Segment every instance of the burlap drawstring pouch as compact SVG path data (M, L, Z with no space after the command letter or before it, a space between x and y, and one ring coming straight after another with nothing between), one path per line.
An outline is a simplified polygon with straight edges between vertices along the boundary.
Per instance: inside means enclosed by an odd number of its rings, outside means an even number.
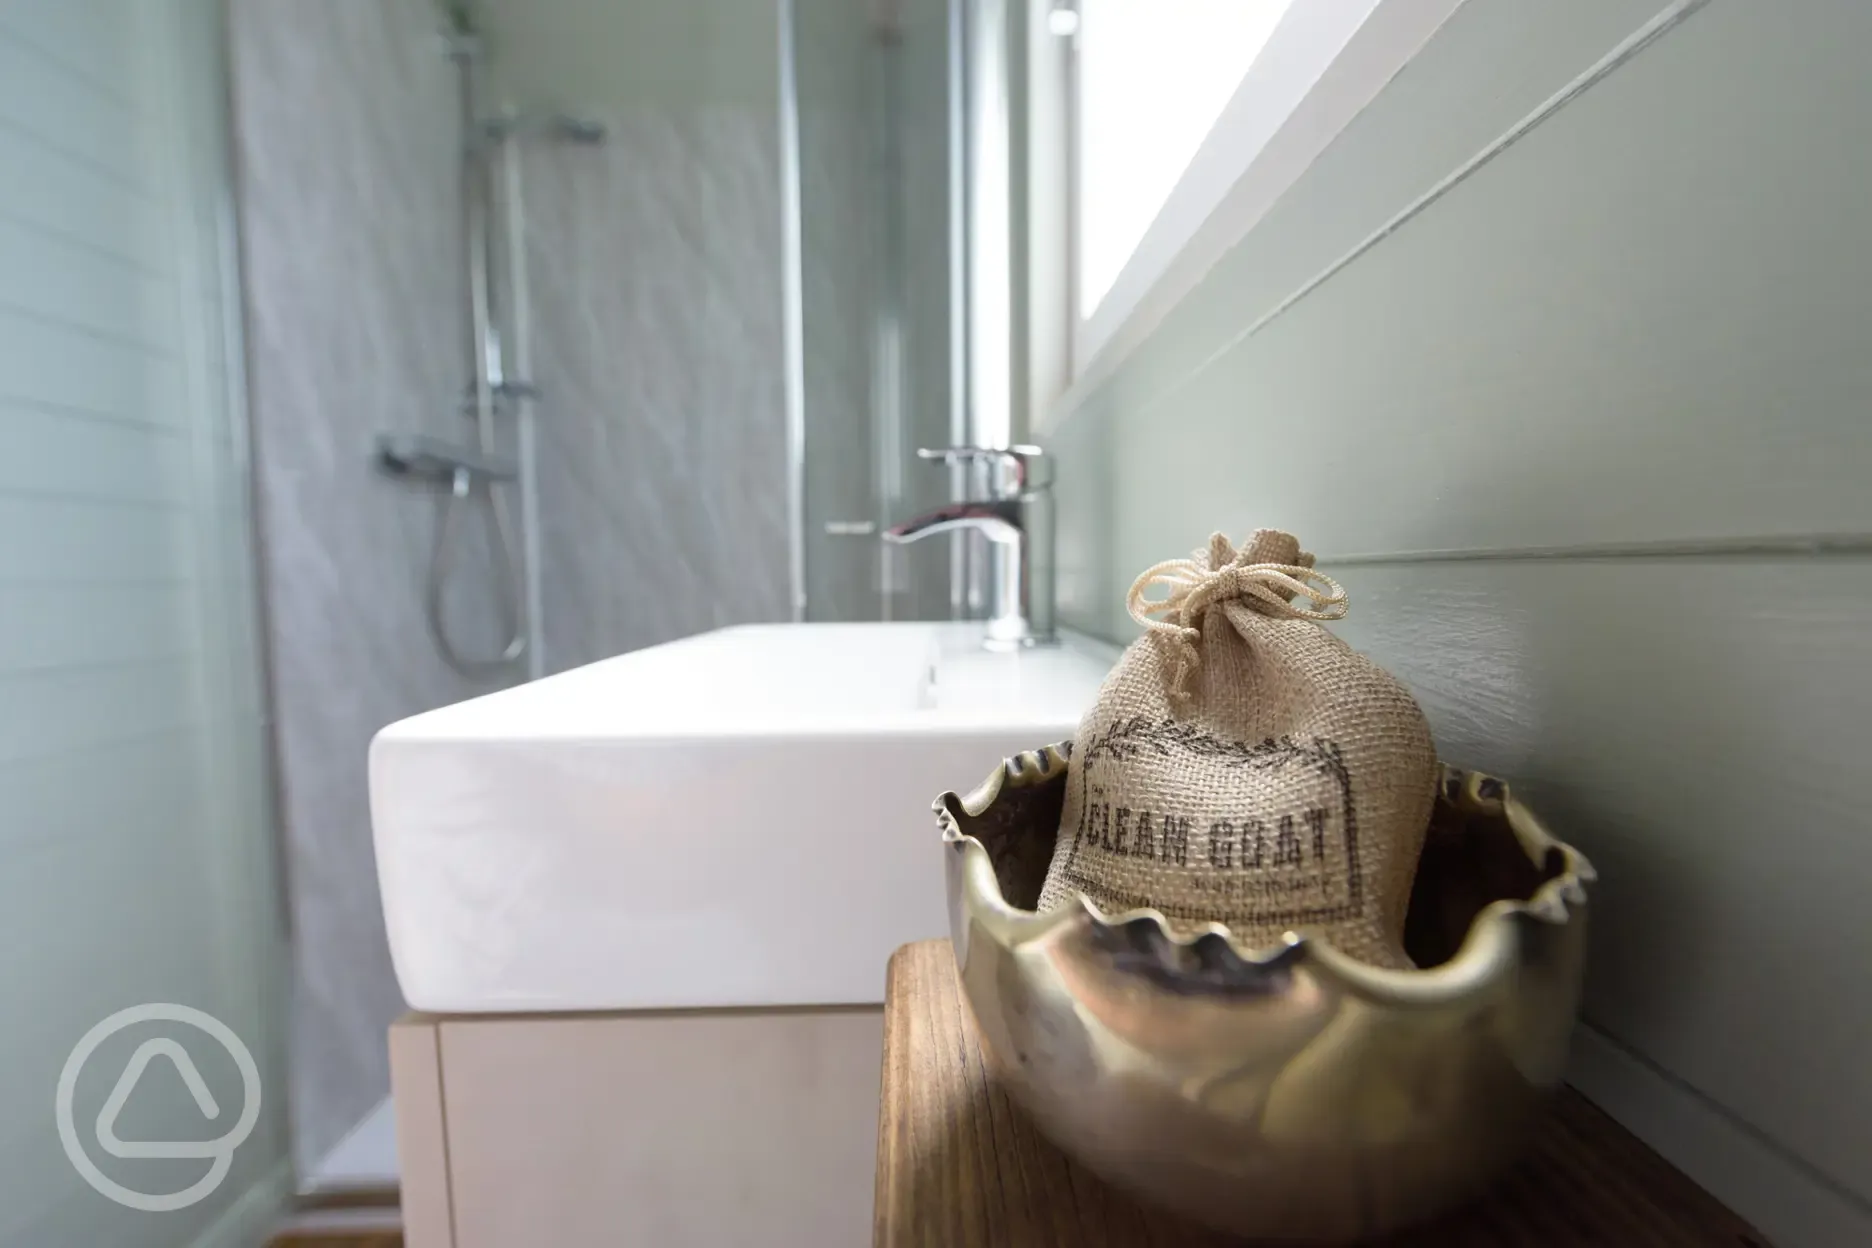
M1142 907L1157 910L1179 937L1219 922L1248 950L1279 945L1289 931L1311 930L1351 956L1382 966L1409 967L1401 942L1405 916L1437 784L1436 754L1424 715L1403 684L1322 627L1347 613L1346 595L1289 533L1260 529L1238 550L1217 533L1205 554L1155 565L1138 578L1129 596L1130 613L1146 628L1108 676L1074 740L1062 820L1038 908L1051 910L1082 892L1107 918Z

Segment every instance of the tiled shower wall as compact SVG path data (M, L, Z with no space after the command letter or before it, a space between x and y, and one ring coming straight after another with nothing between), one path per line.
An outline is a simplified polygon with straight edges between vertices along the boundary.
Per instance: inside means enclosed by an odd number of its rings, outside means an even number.
M789 593L777 6L768 0L690 0L616 6L588 0L491 0L481 6L493 78L504 105L526 111L558 109L603 122L607 137L596 147L534 137L521 141L521 188L532 325L525 327L541 397L536 409L544 658L550 672L727 624L789 618Z
M785 619L789 615L777 144L773 114L729 107L607 116L608 138L601 147L536 145L523 154L527 251L534 316L532 339L535 378L543 396L537 408L541 591L546 665L552 672L730 623Z
M442 662L427 630L421 598L435 515L431 496L375 472L370 449L378 431L424 432L462 440L472 431L456 409L469 369L460 223L458 83L429 0L370 3L234 0L232 26L251 408L270 666L293 929L294 979L292 1050L295 1152L303 1172L388 1092L385 1027L404 1007L389 964L370 837L365 754L373 732L396 719L485 691L491 684L462 677ZM466 595L487 590L485 560L465 554L457 618L476 645L492 645L468 626L492 612Z

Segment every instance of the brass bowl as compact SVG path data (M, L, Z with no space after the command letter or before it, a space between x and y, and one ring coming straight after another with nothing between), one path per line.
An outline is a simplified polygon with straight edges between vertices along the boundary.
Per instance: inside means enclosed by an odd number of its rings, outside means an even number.
M1563 1072L1583 976L1588 862L1551 836L1497 779L1447 768L1412 898L1405 946L1421 970L1378 969L1347 957L1320 939L1290 933L1276 949L1242 949L1217 925L1181 941L1151 909L1105 917L1089 902L1034 914L1064 798L1069 743L1012 757L966 799L948 792L935 803L945 846L952 940L965 996L995 1074L1055 1143L1105 1179L1141 1197L1228 1232L1266 1239L1349 1241L1426 1220L1472 1197L1520 1154Z

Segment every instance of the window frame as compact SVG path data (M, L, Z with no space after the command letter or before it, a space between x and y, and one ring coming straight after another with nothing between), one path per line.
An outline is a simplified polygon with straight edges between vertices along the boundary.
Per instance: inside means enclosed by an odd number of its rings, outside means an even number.
M1040 432L1051 423L1050 415L1108 377L1226 253L1252 231L1317 158L1410 60L1465 0L1293 0L1096 309L1082 316L1075 296L1070 303L1070 382L1047 411L1035 411ZM1054 37L1067 46L1068 73L1058 75L1051 107L1065 111L1064 132L1072 148L1065 165L1064 220L1055 222L1066 238L1072 289L1078 287L1081 150L1086 137L1079 122L1077 35ZM1038 10L1066 7L1061 0L1032 0Z

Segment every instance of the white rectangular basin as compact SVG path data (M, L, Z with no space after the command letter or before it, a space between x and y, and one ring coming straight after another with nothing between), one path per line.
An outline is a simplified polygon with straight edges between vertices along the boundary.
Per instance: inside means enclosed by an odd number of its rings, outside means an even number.
M1073 636L1059 646L999 654L981 649L979 626L939 624L745 625L661 645L401 721L377 734L369 760L374 837L393 962L405 996L415 1009L453 1014L880 1002L887 956L902 942L946 935L946 895L931 800L944 789L971 789L1006 755L1071 737L1117 650Z

